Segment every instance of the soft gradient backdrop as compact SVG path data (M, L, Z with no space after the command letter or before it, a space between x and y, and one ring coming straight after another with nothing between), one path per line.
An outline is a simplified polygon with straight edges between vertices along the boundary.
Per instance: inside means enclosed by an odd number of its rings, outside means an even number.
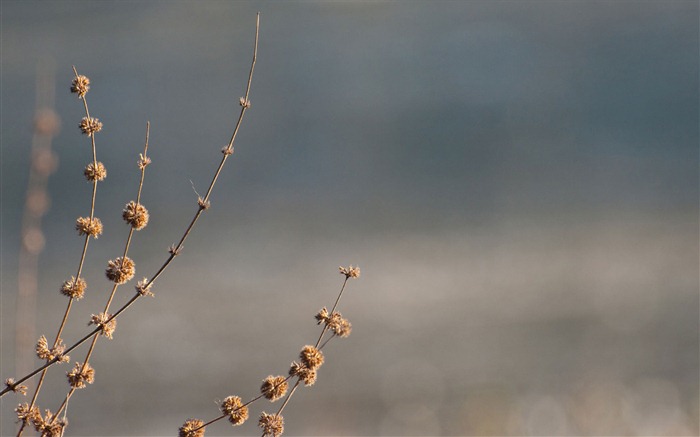
M321 306L331 306L341 283L337 265L360 264L363 276L350 284L339 310L354 323L353 335L329 345L318 383L297 393L285 411L286 435L698 435L699 309L698 270L698 3L694 1L233 2L119 1L84 2L2 1L2 21L2 213L1 378L15 376L15 308L21 215L26 191L38 77L51 77L62 128L53 144L60 164L50 181L51 208L44 220L46 248L41 256L36 332L53 338L67 300L57 290L76 269L83 240L73 231L75 218L88 213L90 189L81 172L91 159L88 140L78 132L82 104L68 92L74 66L93 81L87 103L105 127L97 137L98 156L110 173L98 189L97 214L107 226L104 235L91 243L85 273L90 290L76 305L64 337L68 343L86 333L89 315L101 311L109 285L103 274L106 261L120 255L128 228L119 218L124 204L135 197L146 120L151 122L150 157L142 200L151 212L150 226L137 234L131 249L139 278L155 273L195 212L197 194L205 190L232 130L249 68L256 12L261 11L260 47L249 112L207 212L174 263L155 286L155 299L141 299L120 318L114 341L100 340L93 360L96 382L70 401L68 436L174 435L187 417L212 418L218 414L216 402L231 394L252 398L266 375L284 373L301 348L319 335L313 316ZM52 369L38 404L55 411L66 389L65 366ZM256 435L255 416L276 407L259 403L252 408L253 419L237 430L222 422L208 428L207 435ZM15 435L13 409L20 398L3 396L0 435ZM116 305L129 299L132 286L120 288ZM71 355L82 362L85 347Z

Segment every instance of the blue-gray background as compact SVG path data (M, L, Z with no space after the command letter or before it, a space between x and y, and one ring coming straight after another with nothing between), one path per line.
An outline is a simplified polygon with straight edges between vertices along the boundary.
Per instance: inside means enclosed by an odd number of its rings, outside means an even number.
M76 304L64 337L69 342L85 333L88 316L101 310L109 286L102 273L107 260L120 255L128 228L119 219L122 206L136 195L137 167L147 119L151 121L151 158L142 200L153 216L148 227L137 234L131 249L139 277L153 275L195 211L196 193L204 192L231 132L248 72L256 11L261 11L260 51L247 114L233 155L215 188L211 207L155 288L156 299L143 299L121 317L114 341L99 341L95 356L96 382L70 400L68 435L173 435L188 416L209 420L218 414L215 401L231 394L252 398L265 375L284 372L301 347L319 335L312 316L322 305L330 306L341 283L337 265L360 264L363 276L350 284L339 310L354 323L350 338L330 343L317 385L299 391L286 410L286 435L698 435L698 5L695 1L595 2L560 1L448 2L2 2L2 378L14 375L15 304L20 223L27 179L38 71L52 70L57 84L55 106L63 127L53 143L61 164L50 180L51 209L45 219L46 248L41 258L37 332L53 338L66 302L56 289L75 271L82 243L73 230L74 218L88 213L90 189L80 173L90 158L88 140L77 130L83 107L68 91L74 65L93 80L87 103L105 127L97 137L98 156L110 173L98 190L97 211L107 231L90 245L86 268L88 296ZM63 369L52 369L38 404L54 411L66 389ZM238 430L219 422L206 435L255 434L255 416L278 406L254 404L251 420ZM2 397L2 435L12 435L15 395ZM132 287L121 287L116 304L132 296ZM82 362L84 348L71 355Z

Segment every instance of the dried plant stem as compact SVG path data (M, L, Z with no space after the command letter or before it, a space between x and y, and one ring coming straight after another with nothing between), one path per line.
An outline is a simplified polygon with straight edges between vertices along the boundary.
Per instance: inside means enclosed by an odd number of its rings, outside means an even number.
M81 369L81 373L85 372L99 337L99 332L93 335L91 344L85 357ZM53 417L52 423L56 421L61 413L67 405L69 400L76 391L76 387L71 387L60 406L56 411ZM134 227L130 226L122 258L122 268L127 257L129 248L135 231ZM145 170L147 165L141 165L140 178L137 193L136 204L140 205L141 195L145 178ZM108 314L109 308L113 300L119 285L118 283L114 283L103 312L104 314ZM150 128L150 122L147 122L144 149L142 156L142 160L148 160L148 151Z
M245 93L245 97L241 98L241 110L234 131L228 144L223 151L223 157L207 190L205 197L198 202L199 206L197 211L177 245L171 248L170 255L156 273L143 285L143 289L148 289L156 281L182 249L184 242L201 215L208 207L209 198L220 173L229 155L233 154L233 145L244 115L250 104L248 99L249 97L253 74L257 56L259 28L259 12L256 18L255 40L253 50L253 57ZM14 384L19 384L34 376L40 372L44 372L48 368L57 362L60 358L54 358L32 372L25 376L16 380ZM134 296L121 307L103 323L107 324L115 319L143 295L137 291ZM66 349L64 353L65 355L81 345L102 329L98 326L89 333ZM10 387L5 387L0 393L0 397L11 391Z
M69 300L53 344L54 349L58 345L61 340L61 334L66 325L75 297L69 297ZM86 234L76 276L73 285L74 287L79 280L84 264L90 239L90 235ZM52 360L52 364L45 366L32 398L30 409L34 406L37 398L42 386L47 371L49 366L59 360ZM94 219L95 205L98 181L96 179L91 182L93 182L90 211L90 220ZM90 136L93 162L96 169L97 166L95 135L94 133ZM88 105L85 94L81 98L83 102L86 115L86 117L90 118ZM21 436L27 422L23 421L18 432L17 437ZM77 79L79 76L76 68L73 66L74 75Z
M346 285L349 278L349 276L346 276L341 288L341 289L338 295L330 313L334 313L337 308L338 305L341 298ZM324 336L328 329L328 325L324 324L322 331L315 345L318 348Z

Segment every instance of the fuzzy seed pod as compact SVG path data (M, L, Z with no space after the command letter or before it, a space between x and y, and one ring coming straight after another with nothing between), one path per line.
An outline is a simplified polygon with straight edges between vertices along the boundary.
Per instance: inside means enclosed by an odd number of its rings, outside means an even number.
M88 235L94 238L98 238L102 234L103 230L103 226L100 219L96 217L91 218L89 217L79 217L76 222L76 229L80 236Z
M143 278L142 280L138 282L135 288L138 293L142 296L148 295L149 296L154 296L154 294L150 291L151 289L151 285L153 284L148 284L148 280L147 278Z
M269 400L274 401L282 397L286 394L288 388L288 384L284 376L275 376L271 375L263 380L261 387L261 393Z
M102 181L106 178L107 174L106 168L102 162L97 162L96 167L94 162L91 162L85 167L84 171L84 175L88 181L93 182L98 181Z
M67 362L71 359L68 355L62 355L65 350L65 346L62 339L58 339L55 347L51 348L48 347L48 342L46 337L42 335L38 340L35 350L38 358L43 360L50 361L58 357L60 362Z
M316 370L310 369L303 365L296 362L292 362L289 372L289 375L299 377L302 382L304 382L305 386L310 386L315 383L317 378L317 374Z
M43 437L62 437L64 429L67 425L67 421L63 418L55 418L51 411L47 409L45 417L43 417L39 414L33 418L33 424L36 431Z
M360 268L358 267L354 267L351 265L347 268L340 266L339 269L339 273L346 276L346 278L359 278L360 276Z
M83 98L89 90L90 86L90 82L89 78L83 75L79 75L73 79L72 84L70 89L72 93L77 93L80 98Z
M123 211L122 217L130 226L136 230L140 230L144 228L147 224L149 219L149 214L147 210L144 206L133 201L128 202Z
M128 257L119 257L114 260L108 261L108 267L105 272L108 279L118 284L123 284L132 279L135 274L135 262Z
M82 278L77 279L72 275L71 278L63 283L60 290L62 294L68 297L78 300L84 297L85 291L87 287L86 281Z
M20 403L14 410L17 416L18 422L25 422L23 423L35 422L39 418L41 418L41 414L39 408L36 406L30 407L29 403Z
M15 383L15 382L14 378L7 378L5 381L5 386L15 393L19 393L23 395L26 395L27 390L27 386Z
M113 333L116 328L117 321L116 318L111 320L107 322L112 315L105 313L101 313L96 315L94 313L91 317L91 319L88 325L95 325L101 328L100 334L107 337L109 339L113 339Z
M324 357L321 351L315 347L310 345L306 345L302 350L300 354L300 358L303 365L310 369L315 370L322 365L324 361Z
M202 437L205 433L205 428L201 426L205 423L199 419L195 419L191 418L186 421L179 429L178 437Z
M263 429L263 436L277 437L282 435L284 430L284 423L283 416L279 414L269 414L262 412L259 419L258 426Z
M67 372L67 375L70 386L77 389L81 389L87 386L85 385L94 383L94 376L95 372L89 363L85 363L84 367L81 363L77 362L74 367L70 372Z
M248 418L249 413L247 406L243 406L241 398L237 396L230 396L225 398L220 407L222 413L228 416L228 420L235 426L244 423Z
M101 131L103 126L102 122L99 121L99 119L90 117L85 117L80 121L79 127L82 133L89 136L93 136L96 133Z

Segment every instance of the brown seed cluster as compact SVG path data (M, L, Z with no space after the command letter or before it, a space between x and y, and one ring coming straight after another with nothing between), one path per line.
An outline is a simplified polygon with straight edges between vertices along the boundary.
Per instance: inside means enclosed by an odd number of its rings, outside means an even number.
M204 423L202 420L198 419L191 418L186 421L179 429L178 437L203 437L205 433Z
M123 284L132 279L135 274L135 262L128 257L119 257L114 260L108 261L108 267L105 272L108 279L118 284Z
M324 323L336 336L343 337L347 337L351 334L352 327L351 323L346 319L342 318L342 315L338 312L334 312L330 315L324 306L316 315L315 317L319 325Z
M139 154L138 168L143 171L150 163L151 165L151 161L150 157Z
M310 345L306 345L300 353L300 358L303 365L312 370L316 370L323 364L324 360L323 354L320 350L315 347Z
M236 396L229 396L221 403L220 408L223 414L225 414L233 426L243 424L248 419L249 413L247 406L244 406L240 397Z
M5 386L15 393L19 393L23 395L26 395L27 390L27 386L15 383L15 382L14 378L7 378L5 381Z
M92 314L91 319L88 325L95 325L100 327L100 334L108 338L112 340L114 331L116 328L117 322L116 318L111 320L108 319L112 316L105 312L98 314Z
M55 418L51 411L47 409L45 417L42 417L40 413L32 418L32 422L36 431L43 437L62 437L64 429L67 425L67 421L63 418Z
M284 423L283 416L279 414L267 414L266 412L262 412L259 419L258 426L263 429L263 436L277 437L283 434L284 428Z
M68 280L64 281L60 289L61 293L68 297L78 300L84 297L85 291L87 287L86 281L82 278L77 278L77 279L73 276Z
M93 161L85 167L84 171L84 175L88 181L93 182L98 181L102 181L106 178L107 174L106 168L102 162L97 162L97 166Z
M152 286L153 285L148 283L148 279L144 277L140 282L139 280L137 284L135 287L136 291L142 296L154 296L154 295L151 291Z
M82 364L77 361L74 367L70 372L67 372L67 375L70 386L77 389L82 389L88 384L92 384L94 381L94 376L95 372L89 363Z
M103 226L101 220L96 217L91 218L89 217L79 217L76 222L76 229L80 236L87 235L94 238L98 238L102 234L103 230Z
M68 355L62 355L65 350L65 346L62 339L58 339L55 346L51 348L48 347L48 342L46 337L42 335L37 342L36 349L36 353L39 359L50 361L59 358L59 362L67 362L71 359Z
M140 230L144 228L148 223L149 218L149 214L146 208L142 204L131 201L127 203L123 211L122 217L130 226L136 230Z
M360 268L358 267L353 267L351 264L348 268L340 266L339 269L339 273L346 276L346 278L359 278L360 276Z
M317 377L317 373L315 369L310 369L304 365L293 361L290 368L289 373L290 376L297 376L303 383L304 381L305 386L309 386L313 385L316 381Z
M28 403L20 403L14 410L17 416L18 422L33 423L37 420L42 419L40 411L38 407L33 405L30 409L30 405Z
M70 89L72 93L77 93L80 98L83 98L88 91L90 87L90 82L89 78L83 75L79 75L73 79L72 84Z
M282 397L286 394L288 387L287 379L283 376L275 376L271 375L263 380L261 387L261 393L269 400L274 401Z
M91 117L83 117L79 125L79 127L82 133L89 136L92 136L96 133L101 131L103 126L102 122L99 121L99 119Z

